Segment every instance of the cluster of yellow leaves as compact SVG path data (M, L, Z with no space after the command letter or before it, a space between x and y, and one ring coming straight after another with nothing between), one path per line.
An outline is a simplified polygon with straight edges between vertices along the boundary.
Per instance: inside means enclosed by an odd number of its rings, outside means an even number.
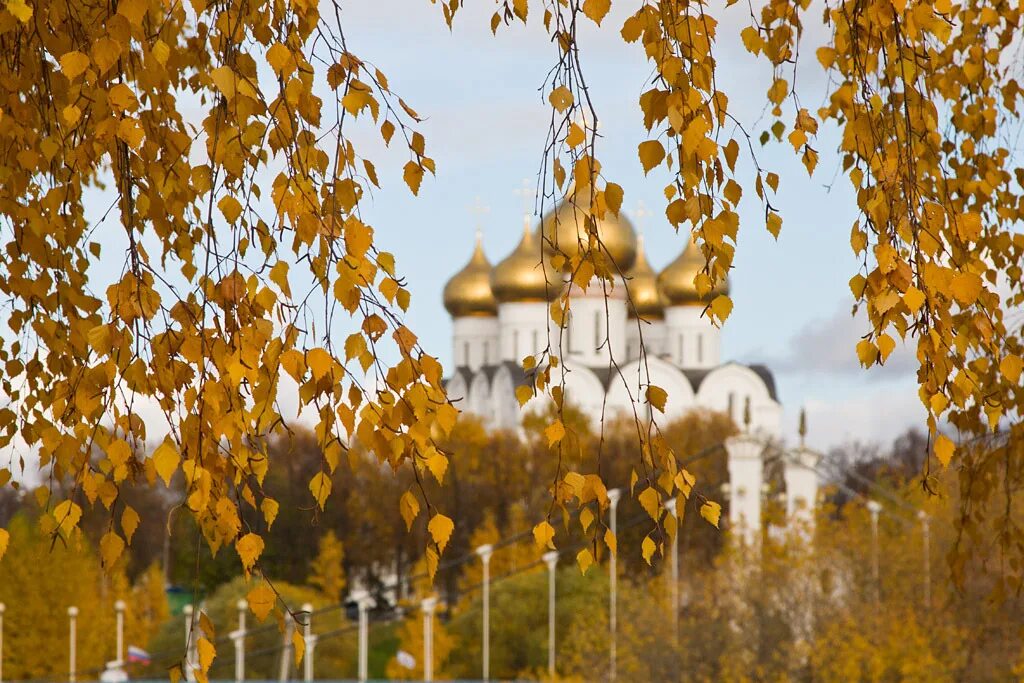
M391 255L374 247L374 229L359 218L359 203L369 189L382 185L374 163L360 153L347 132L354 126L371 126L388 146L399 141L409 154L401 175L413 194L434 167L414 110L392 92L385 74L347 50L336 31L325 41L319 4L305 0L251 7L194 0L189 7L146 0L125 0L109 5L12 0L0 6L0 200L6 242L0 258L8 335L0 339L0 448L19 440L73 490L68 499L49 501L43 530L66 539L74 533L85 505L103 505L112 515L99 552L108 567L117 562L139 525L139 512L118 500L122 482L184 481L184 507L195 517L212 551L233 545L245 571L258 573L264 530L273 524L280 506L261 489L268 467L267 436L286 430L290 419L278 402L280 391L295 391L299 408L314 416L323 465L308 484L312 500L322 509L332 491L332 474L356 439L392 468L408 465L443 480L448 458L434 446L434 435L449 432L458 414L443 392L441 366L401 321L411 299ZM121 226L99 226L84 202L89 187L107 188L115 197L111 213ZM450 519L435 513L431 520L433 567L451 535ZM259 582L248 602L262 619L275 604L273 591ZM101 260L101 243L118 241L126 245L123 267ZM198 649L204 675L213 659L213 633L207 629ZM331 342L341 312L348 328L342 349ZM412 492L402 509L410 524L421 508ZM165 435L150 457L141 449L146 439ZM143 409L165 416L163 426L143 417ZM0 529L0 556L8 544L8 533ZM0 470L0 485L7 485L11 472ZM118 233L100 240L96 229Z

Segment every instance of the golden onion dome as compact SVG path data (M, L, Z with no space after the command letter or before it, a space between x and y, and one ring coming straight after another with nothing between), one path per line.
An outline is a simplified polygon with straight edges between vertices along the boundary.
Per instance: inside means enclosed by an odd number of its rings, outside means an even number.
M657 274L647 261L643 246L643 239L642 234L638 239L636 257L633 267L627 274L627 284L629 295L629 318L639 317L648 320L661 320L664 316L664 306L657 281Z
M670 306L689 305L706 305L719 294L729 294L729 285L727 277L721 277L711 292L705 297L699 296L694 282L695 276L704 270L706 264L705 257L692 238L680 255L658 275L658 285L666 305Z
M516 249L507 257L496 265L491 272L490 281L491 290L498 302L552 301L561 293L564 284L563 279L548 266L545 259L545 267L542 267L542 253L541 242L535 233L530 229L529 216L525 216L523 237Z
M496 316L497 304L490 285L490 276L492 268L483 251L481 236L478 231L475 247L469 262L445 284L443 295L444 306L453 317L479 316L483 317Z
M591 208L592 192L590 186L577 189L573 186L563 201L544 217L542 225L546 248L555 248L569 259L591 247L588 226ZM622 212L617 216L609 209L601 219L590 219L596 221L596 232L604 249L597 249L597 241L592 244L597 261L605 260L610 256L615 265L609 264L611 272L626 272L633 266L637 251L637 239L634 227ZM566 269L570 267L567 262Z

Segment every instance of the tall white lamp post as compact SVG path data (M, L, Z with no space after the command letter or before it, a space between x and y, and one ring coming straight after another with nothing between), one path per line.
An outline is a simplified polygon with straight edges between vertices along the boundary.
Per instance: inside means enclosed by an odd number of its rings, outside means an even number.
M78 613L78 608L74 606L70 606L67 611L69 619L69 679L70 683L75 683L76 679L76 641L77 637L76 624Z
M248 602L244 599L240 599L236 604L238 616L238 628L229 634L234 643L235 651L235 677L236 683L242 683L245 679L245 651L246 619L248 607Z
M922 529L924 584L924 601L925 609L930 611L931 603L931 578L930 555L930 522L928 514L923 510L918 512L918 516L922 524Z
M303 672L304 681L312 681L314 678L314 654L316 642L316 637L312 632L312 621L313 605L310 603L305 603L302 607L305 617L305 622L303 626L303 641L304 645Z
M0 601L0 683L3 681L3 620L5 609L5 604Z
M116 662L114 666L118 669L123 669L124 665L124 619L126 607L126 603L122 600L115 601L116 631Z
M358 664L358 676L360 681L364 681L368 680L368 625L369 610L375 603L367 591L361 591L356 598L358 610L358 637L359 641Z
M609 680L615 682L617 675L617 552L610 552L609 561L609 633L610 637L609 662ZM617 544L617 506L621 496L621 489L608 490L610 523L609 528Z
M878 524L881 505L877 501L871 500L866 504L870 513L872 536L872 576L873 594L875 603L880 602L880 580L879 557L879 531Z
M670 589L669 594L671 603L670 607L673 624L673 631L676 645L678 643L679 631L679 545L680 525L677 520L675 532L672 536L670 547ZM676 516L676 498L672 497L663 504L668 515Z
M427 683L433 682L433 617L437 602L436 597L429 597L421 601L421 607L423 614L424 641L423 658L424 681Z
M481 558L482 568L482 681L489 681L490 637L490 587L489 564L493 551L493 545L485 544L476 548L475 552Z
M550 551L541 556L548 568L549 579L548 602L548 664L549 676L553 678L555 674L556 620L556 571L559 554L555 551Z

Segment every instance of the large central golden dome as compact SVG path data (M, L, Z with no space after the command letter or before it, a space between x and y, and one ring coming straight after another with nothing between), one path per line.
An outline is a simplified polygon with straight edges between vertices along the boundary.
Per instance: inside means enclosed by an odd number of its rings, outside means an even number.
M590 187L577 188L573 187L562 202L543 218L541 234L545 237L545 248L564 254L569 261L576 255L591 248L597 262L606 261L610 256L612 263L606 264L611 272L627 272L633 265L636 258L637 246L636 233L633 226L623 213L616 215L608 209L601 219L591 218L593 192ZM596 240L590 226L596 222ZM568 261L564 269L571 268ZM599 249L598 238L603 247Z
M647 320L661 320L664 316L664 306L658 286L656 273L647 261L643 246L643 240L642 235L638 240L636 257L633 267L627 274L627 286L629 294L629 317L634 318L638 317Z
M720 277L712 291L705 297L700 296L694 283L695 276L704 270L706 263L703 253L691 238L683 252L658 275L658 285L667 305L706 305L719 294L729 294L729 285L727 277Z
M562 277L551 269L546 255L542 255L541 241L530 228L528 215L524 220L524 230L521 242L511 254L495 266L491 273L490 281L491 289L498 302L508 302L550 301L556 299L565 285Z
M480 316L494 316L497 312L497 303L491 289L490 283L491 265L484 254L481 237L478 233L474 250L470 260L465 267L453 276L444 287L443 298L445 307L453 317Z

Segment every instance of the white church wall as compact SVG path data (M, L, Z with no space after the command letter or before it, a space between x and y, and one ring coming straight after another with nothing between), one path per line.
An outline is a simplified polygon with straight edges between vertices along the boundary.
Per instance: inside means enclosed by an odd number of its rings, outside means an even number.
M650 409L645 400L646 384L652 384L665 390L668 395L664 414L655 411L655 418L664 423L680 417L693 408L696 403L694 393L690 382L680 370L664 360L654 357L649 357L645 360L635 360L622 367L622 378L615 376L611 378L608 390L608 409L610 415L613 410L632 417L633 409L630 394L637 402L637 414L646 419L650 417Z
M536 354L547 347L549 323L554 329L552 335L552 345L557 345L557 329L550 320L549 305L545 302L507 302L499 305L498 318L501 355L499 359L522 363L524 356Z
M469 367L473 372L483 366L497 363L500 355L499 342L499 324L497 316L466 316L453 319L453 356L456 367Z
M641 335L644 349L648 357L662 358L664 354L666 327L664 321L660 320L647 321L630 318L626 320L626 358L630 361L640 359Z
M599 422L605 395L604 388L599 378L590 368L570 361L552 370L551 383L556 385L562 381L562 370L565 369L564 382L564 397L567 402L583 411L590 419L592 424L596 426Z
M518 401L515 396L515 387L510 366L503 365L496 370L491 382L492 406L494 418L494 426L501 429L515 429L519 424L521 417Z
M447 394L450 400L461 410L469 410L469 405L468 396L469 392L469 388L462 373L455 373L446 385Z
M700 406L729 414L737 425L744 425L744 410L745 402L749 397L751 409L751 429L755 432L762 432L771 436L777 436L780 430L781 406L771 398L768 388L760 376L748 367L735 363L728 363L712 370L701 382L697 394L696 401Z
M702 314L704 308L697 305L669 306L665 312L665 354L675 365L687 369L706 369L715 367L721 363L720 338L720 330L712 325L709 318Z
M479 371L474 374L470 387L468 405L469 411L476 415L487 425L491 425L494 419L490 383L485 372Z
M626 359L626 326L627 312L624 285L620 283L616 286L602 285L601 281L595 278L585 293L574 285L570 292L570 311L568 335L561 354L567 359L576 363L591 366L607 366L610 352L619 363ZM606 301L605 292L609 295Z

